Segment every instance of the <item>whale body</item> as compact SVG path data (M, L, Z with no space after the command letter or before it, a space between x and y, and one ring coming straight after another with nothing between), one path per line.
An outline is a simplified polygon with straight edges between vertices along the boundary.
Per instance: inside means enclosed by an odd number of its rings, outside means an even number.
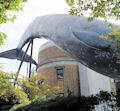
M23 46L28 43L30 39L39 38L44 38L52 42L59 48L84 65L93 70L109 77L111 77L115 79L119 79L120 77L120 65L116 63L116 59L117 58L113 57L114 45L109 41L99 37L101 35L105 35L113 31L108 27L109 23L104 21L95 19L91 22L88 22L88 18L86 17L73 16L64 14L56 14L54 15L48 15L37 17L27 28L22 36L17 48L8 51L2 52L0 53L0 57L22 60L22 56L26 52L22 51ZM30 56L26 55L24 59L25 63L30 61ZM32 63L36 65L38 65L36 61L32 58Z

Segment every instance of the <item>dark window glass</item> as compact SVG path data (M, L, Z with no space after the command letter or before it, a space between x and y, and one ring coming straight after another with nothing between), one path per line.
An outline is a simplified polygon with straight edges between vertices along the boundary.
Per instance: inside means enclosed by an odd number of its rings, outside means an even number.
M63 79L63 68L58 68L60 69L56 69L57 73L57 79Z

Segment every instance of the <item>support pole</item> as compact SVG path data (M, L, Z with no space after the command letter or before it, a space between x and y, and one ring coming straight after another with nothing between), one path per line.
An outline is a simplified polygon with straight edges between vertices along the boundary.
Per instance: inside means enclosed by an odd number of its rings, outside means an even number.
M22 58L22 60L18 69L16 77L14 83L14 87L15 85L16 80L17 81L20 70L23 62L26 54L28 50L31 43L30 41L25 52Z
M28 46L23 56L22 60L18 69L17 73L19 73L23 62L26 54L29 48L31 42L29 42Z
M33 39L31 39L31 52L30 61L29 74L29 79L31 76L31 70L32 64L31 63L32 59L33 47Z

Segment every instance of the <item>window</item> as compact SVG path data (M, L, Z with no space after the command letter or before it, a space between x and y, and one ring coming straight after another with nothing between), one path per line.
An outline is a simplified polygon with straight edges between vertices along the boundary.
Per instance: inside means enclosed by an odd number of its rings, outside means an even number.
M57 79L63 79L63 68L56 68L57 75Z

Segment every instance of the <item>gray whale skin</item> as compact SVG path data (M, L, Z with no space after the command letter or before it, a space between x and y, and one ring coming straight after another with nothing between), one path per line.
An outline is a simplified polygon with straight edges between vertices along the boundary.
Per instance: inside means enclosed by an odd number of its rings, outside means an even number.
M120 79L120 65L116 64L116 60L113 56L114 45L112 44L107 40L98 37L102 34L104 35L109 33L113 31L108 28L109 23L99 20L95 20L89 23L86 17L82 17L74 16L63 14L56 14L54 15L47 15L39 17L36 18L28 27L22 36L17 48L3 52L0 53L0 57L4 57L5 58L22 60L22 57L25 52L21 50L27 42L28 43L30 39L39 38L44 38L52 42L59 48L67 53L72 57L84 65L97 72L115 79ZM24 61L29 63L30 59L30 55L26 55ZM32 63L36 65L38 64L32 58Z

